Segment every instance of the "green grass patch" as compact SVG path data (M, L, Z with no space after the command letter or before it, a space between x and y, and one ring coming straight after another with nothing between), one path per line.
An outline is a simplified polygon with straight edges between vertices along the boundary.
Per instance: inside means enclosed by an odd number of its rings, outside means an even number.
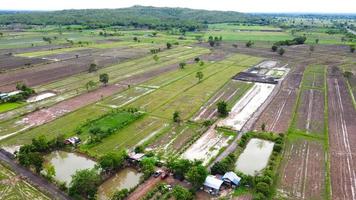
M16 108L20 107L24 105L24 103L12 102L8 102L4 103L1 103L0 106L0 113L6 112Z

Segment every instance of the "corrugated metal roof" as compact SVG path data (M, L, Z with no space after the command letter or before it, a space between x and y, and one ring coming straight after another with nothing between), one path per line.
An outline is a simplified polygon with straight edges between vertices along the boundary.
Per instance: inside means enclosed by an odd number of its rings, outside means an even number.
M219 190L223 182L222 180L218 179L211 175L210 175L208 176L207 176L205 180L204 185L205 186L218 190Z
M234 172L228 172L224 174L223 179L227 179L234 183L234 184L238 185L241 179L241 178L237 176Z

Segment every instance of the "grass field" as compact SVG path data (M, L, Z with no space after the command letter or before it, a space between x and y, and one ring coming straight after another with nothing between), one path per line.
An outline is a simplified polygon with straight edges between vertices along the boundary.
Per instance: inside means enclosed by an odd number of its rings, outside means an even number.
M6 167L1 163L0 164L0 200L17 200L26 199L45 200L49 200L50 198L45 195L38 190L20 177Z
M203 67L196 64L187 65L184 70L178 70L166 73L135 87L114 95L96 104L85 107L49 123L22 133L12 138L7 139L1 142L7 145L28 143L30 139L38 136L44 134L51 138L61 134L68 136L74 135L76 128L84 124L89 120L96 119L116 106L135 107L148 112L147 116L134 122L128 126L103 139L101 143L93 146L83 146L82 151L86 152L92 156L96 156L109 150L121 148L130 148L138 144L141 144L165 131L171 122L171 117L174 110L179 109L183 118L187 119L191 116L221 87L236 73L246 68L259 62L263 58L259 58L238 54L219 62L206 63ZM196 71L202 71L205 78L199 83L195 76ZM147 109L143 109L144 104L151 103Z
M6 102L8 103L1 103L0 106L0 113L1 113L17 108L23 105L25 103L10 102Z

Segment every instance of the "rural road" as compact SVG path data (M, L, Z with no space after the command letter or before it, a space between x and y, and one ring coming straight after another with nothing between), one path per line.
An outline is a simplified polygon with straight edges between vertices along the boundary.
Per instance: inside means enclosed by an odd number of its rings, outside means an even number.
M70 200L71 198L66 194L62 191L58 189L55 185L49 182L45 179L39 176L38 176L27 169L19 165L12 159L8 156L9 153L2 149L0 149L0 161L1 161L7 164L11 169L12 170L22 177L25 177L26 180L37 187L37 188L45 194L49 194L52 199L65 200Z

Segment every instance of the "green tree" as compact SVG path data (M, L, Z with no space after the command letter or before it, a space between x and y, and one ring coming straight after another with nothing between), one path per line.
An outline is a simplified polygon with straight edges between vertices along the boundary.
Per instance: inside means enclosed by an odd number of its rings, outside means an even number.
M171 49L172 45L172 44L168 42L166 43L167 49Z
M107 153L101 157L99 158L98 165L103 171L108 172L122 167L127 156L127 155L126 151L122 150L123 151L115 152L111 152Z
M257 182L256 188L257 192L261 192L262 193L266 196L269 196L270 192L270 188L268 184L263 182L259 182L258 184Z
M48 142L45 136L43 135L42 135L37 138L33 138L32 140L32 144L34 148L34 151L42 152L46 152L49 151L49 147Z
M141 145L139 145L135 147L134 152L137 153L143 153L144 151L144 147Z
M179 63L179 65L180 69L184 69L186 65L186 63L184 62L183 62Z
M154 55L153 58L156 62L160 59L159 58L158 55Z
M94 199L97 192L97 187L99 186L101 179L98 173L95 169L83 169L85 170L81 170L77 171L73 176L72 174L72 179L69 186L69 195L75 197L79 195L83 197L83 198Z
M179 159L173 158L168 161L168 168L174 173L175 177L180 178L178 179L183 179L185 175L193 164L190 160L184 159Z
M172 193L175 199L178 200L193 200L193 194L187 189L179 185L176 185L173 189Z
M284 47L283 49L282 47L278 49L278 54L281 56L283 56L285 52Z
M85 84L85 86L87 91L91 90L92 88L96 87L97 84L93 81L91 80L89 81Z
M351 71L345 71L343 74L345 78L349 79L350 78L354 75L353 74Z
M217 103L217 108L218 112L221 117L225 117L227 116L229 112L227 108L227 103L225 101L221 101Z
M99 81L105 85L103 86L106 86L109 80L109 78L108 74L104 73L105 74L100 74L99 77Z
M49 162L45 164L44 167L45 175L48 179L52 180L55 175L56 175L55 167Z
M40 173L43 168L43 164L44 160L40 153L36 152L33 152L28 154L29 160L31 164L35 169L36 173Z
M315 44L318 44L319 43L319 39L317 39L319 38L315 39Z
M246 47L251 48L249 47L253 47L251 46L255 43L250 40L246 43Z
M199 64L199 66L203 66L205 64L204 61L200 61Z
M97 65L95 63L91 63L88 70L89 73L96 72L97 70Z
M192 185L195 189L199 189L203 184L205 180L208 175L208 171L207 170L204 166L200 165L196 165L198 166L192 166L194 167L190 168L186 175L187 177L187 179Z
M196 74L196 78L198 79L198 82L202 82L201 81L203 77L203 73L200 71L199 70Z
M124 188L126 189L123 189L119 191L115 191L113 195L110 200L123 200L127 197L129 193L128 189Z
M180 113L177 111L176 110L173 114L173 122L179 123L181 121L180 117Z
M350 52L353 53L355 52L355 45L350 45Z
M265 131L266 125L265 123L262 123L261 128L262 131Z
M145 177L147 178L151 176L154 173L156 160L155 159L150 157L147 157L143 159L142 160L140 163L141 167Z
M273 52L276 52L278 48L278 46L276 45L272 45L271 49L272 49Z
M194 61L197 63L199 63L200 60L202 60L198 57L194 58Z

